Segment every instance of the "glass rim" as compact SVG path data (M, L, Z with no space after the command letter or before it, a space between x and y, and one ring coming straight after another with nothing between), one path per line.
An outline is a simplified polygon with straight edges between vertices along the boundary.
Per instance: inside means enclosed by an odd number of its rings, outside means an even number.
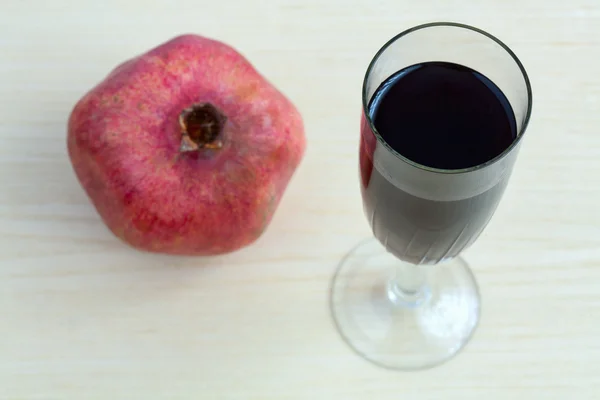
M532 108L532 90L529 78L525 69L521 62L514 52L505 44L500 40L486 31L466 24L451 22L432 22L414 26L401 32L390 39L381 47L373 57L367 68L363 81L362 94L362 100L363 112L371 130L379 143L386 147L394 156L414 167L430 172L445 174L459 174L479 170L489 166L502 159L514 149L520 142L527 128L530 119ZM525 82L527 93L527 111L524 120L515 140L501 153L497 156L483 163L470 167L458 169L444 169L432 167L415 162L402 155L391 147L383 138L379 133L375 127L368 111L367 96L367 82L375 64L383 53L395 42L399 39L413 32L424 29L434 27L445 27L443 26L459 28L470 30L480 34L492 40L503 48L513 59L522 73Z

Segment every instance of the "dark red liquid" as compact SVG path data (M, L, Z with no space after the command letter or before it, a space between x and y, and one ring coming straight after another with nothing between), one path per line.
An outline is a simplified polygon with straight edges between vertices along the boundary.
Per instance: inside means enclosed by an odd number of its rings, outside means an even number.
M414 162L426 167L454 170L478 166L491 160L503 153L516 139L516 124L514 114L507 99L498 87L486 77L471 69L456 64L432 62L415 65L398 72L381 84L370 101L369 112L374 125L387 147L378 142L364 118L362 123L361 160L362 191L365 210L377 238L391 251L406 261L431 263L455 256L476 239L487 224L499 202L508 180L509 173L504 174L494 185L481 193L450 201L443 196L444 188L439 188L440 198L423 198L402 190L388 179L395 171L388 156L385 161L390 168L377 159L384 152L394 151ZM401 182L407 176L392 176L396 182Z

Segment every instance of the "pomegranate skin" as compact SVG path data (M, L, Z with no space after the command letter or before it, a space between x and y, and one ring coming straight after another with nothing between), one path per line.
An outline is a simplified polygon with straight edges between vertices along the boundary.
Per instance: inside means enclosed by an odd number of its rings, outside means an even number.
M188 34L176 37L120 65L78 101L69 117L67 139L68 154L76 176L105 224L118 237L138 250L183 255L213 255L231 252L253 243L267 228L292 176L304 154L306 142L301 115L292 103L270 83L238 52L227 44L201 36ZM183 146L182 117L184 110L207 105L217 111L223 122L215 137L196 137L197 147ZM214 118L203 125L208 126L218 119Z

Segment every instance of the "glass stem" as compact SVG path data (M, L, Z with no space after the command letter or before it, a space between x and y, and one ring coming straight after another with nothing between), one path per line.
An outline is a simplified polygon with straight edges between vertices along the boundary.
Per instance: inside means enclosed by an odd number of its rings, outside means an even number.
M431 291L428 282L429 267L422 265L416 265L400 262L388 282L387 293L389 298L394 304L405 307L415 307L419 306L431 298Z

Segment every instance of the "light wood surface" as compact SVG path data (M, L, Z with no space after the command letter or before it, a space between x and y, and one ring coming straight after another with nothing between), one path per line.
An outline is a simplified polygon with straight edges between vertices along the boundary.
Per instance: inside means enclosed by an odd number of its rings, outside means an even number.
M0 399L7 399L367 399L597 399L600 394L600 6L597 0L409 1L404 0L158 1L133 0L24 2L4 1L0 19ZM475 337L463 353L443 366L423 372L401 373L379 369L356 356L339 337L331 321L327 305L328 283L342 255L370 233L362 210L357 173L361 81L369 60L386 40L410 26L436 20L470 23L498 36L517 53L531 76L534 94L533 117L507 192L488 229L465 255L478 278L483 298L483 315ZM65 153L65 122L75 102L119 62L186 31L202 34L233 44L297 104L305 119L309 149L269 229L256 244L240 252L216 258L180 258L143 254L126 247L106 230L76 180Z

